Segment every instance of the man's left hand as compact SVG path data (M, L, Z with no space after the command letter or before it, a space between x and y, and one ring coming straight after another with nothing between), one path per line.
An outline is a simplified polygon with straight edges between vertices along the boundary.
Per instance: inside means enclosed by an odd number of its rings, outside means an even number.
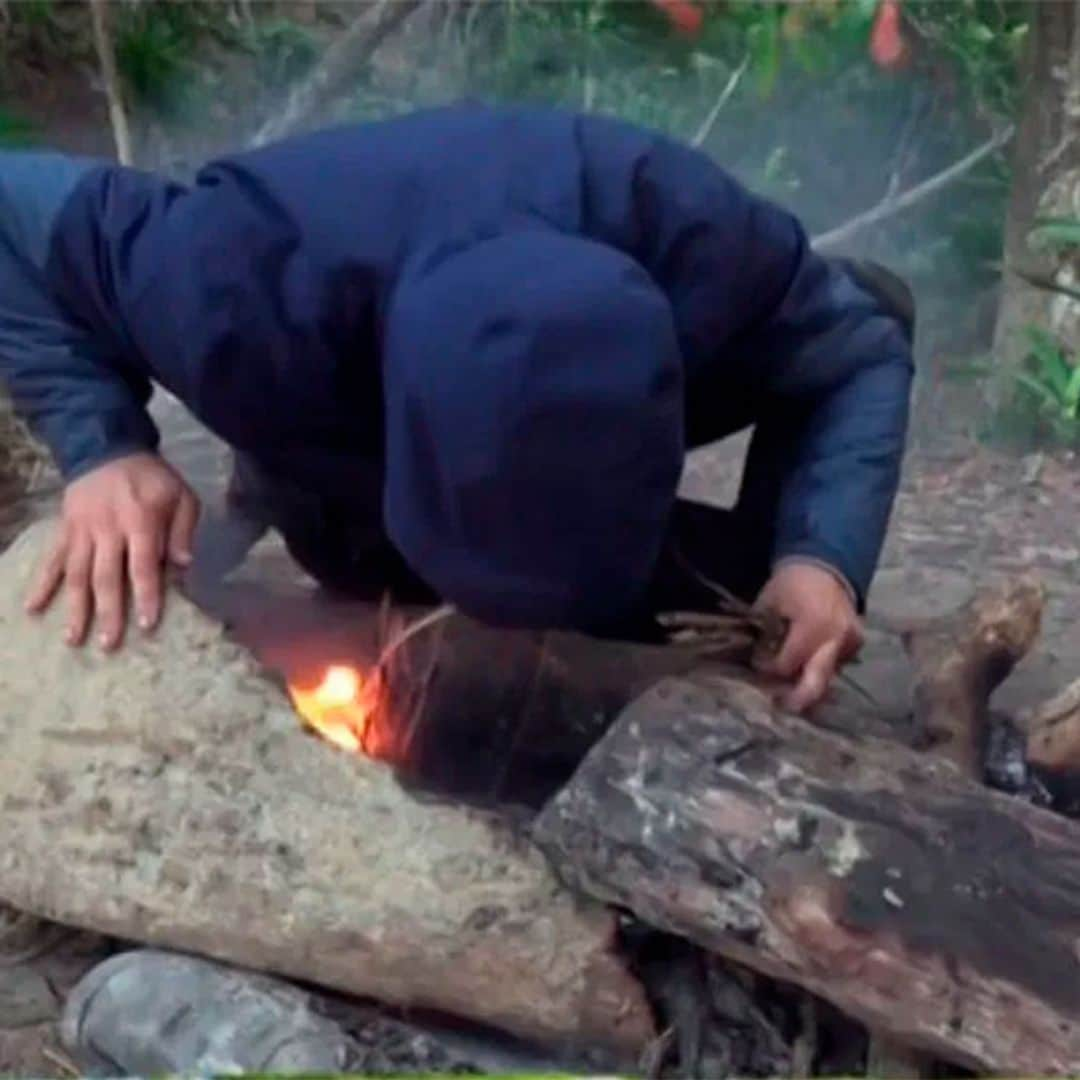
M816 705L826 696L837 670L856 655L863 642L863 633L850 594L838 578L827 570L809 563L790 562L780 565L759 596L757 606L775 612L789 620L789 631L777 655L761 665L763 671L796 684L783 698L784 707L801 714Z

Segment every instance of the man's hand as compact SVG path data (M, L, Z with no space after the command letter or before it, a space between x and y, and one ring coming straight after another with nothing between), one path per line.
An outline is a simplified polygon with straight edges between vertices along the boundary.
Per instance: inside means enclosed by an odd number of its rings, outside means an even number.
M59 532L26 603L29 613L44 612L63 583L67 601L66 641L74 646L84 642L92 617L96 618L99 642L106 651L116 648L123 638L129 584L139 626L148 632L157 624L162 607L164 561L183 566L190 564L192 540L199 509L197 499L177 473L158 456L148 453L139 453L107 463L71 483L64 494Z
M800 713L810 709L824 698L838 669L858 652L864 640L860 623L849 595L839 580L827 570L809 563L790 562L779 567L758 598L757 606L772 610L790 620L789 632L777 656L762 666L764 671L796 683L784 700L785 707Z

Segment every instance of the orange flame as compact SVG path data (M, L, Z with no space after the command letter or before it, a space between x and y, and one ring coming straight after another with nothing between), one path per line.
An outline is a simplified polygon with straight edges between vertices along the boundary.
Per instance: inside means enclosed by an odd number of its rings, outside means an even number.
M378 756L377 748L373 746L373 722L378 704L379 690L377 677L367 679L354 667L342 664L328 667L318 685L311 690L290 684L289 690L294 706L304 720L314 731L333 744L351 753L366 753Z

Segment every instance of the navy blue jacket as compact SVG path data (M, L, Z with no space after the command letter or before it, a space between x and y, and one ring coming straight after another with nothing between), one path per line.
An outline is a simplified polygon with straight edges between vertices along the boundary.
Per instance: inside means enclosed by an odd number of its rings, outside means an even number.
M379 506L388 535L421 578L475 615L507 623L585 625L631 605L645 587L664 537L685 451L767 416L786 416L790 432L773 555L824 559L864 595L876 564L898 481L912 372L909 342L900 324L838 268L814 254L795 217L749 193L702 155L655 134L605 119L545 111L459 107L312 135L209 163L188 187L144 172L104 164L54 165L69 179L43 251L24 259L37 290L33 303L0 299L0 373L69 478L123 453L156 445L145 405L152 380L174 393L212 430L280 477ZM4 242L19 255L19 230L8 227Z

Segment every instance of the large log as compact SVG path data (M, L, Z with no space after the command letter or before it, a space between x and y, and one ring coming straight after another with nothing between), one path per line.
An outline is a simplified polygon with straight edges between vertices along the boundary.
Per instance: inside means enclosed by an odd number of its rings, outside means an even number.
M653 1032L642 990L613 950L615 916L561 887L538 850L487 814L408 794L381 763L341 752L303 732L284 695L216 625L179 596L171 596L163 626L152 638L133 638L117 657L64 647L58 610L36 623L24 616L21 603L40 547L40 526L23 535L0 560L0 897L20 908L72 926L212 957L403 1005L467 1016L535 1039L637 1051Z
M1075 940L1080 918L1080 825L977 786L946 761L871 738L855 743L774 710L762 695L737 682L667 680L629 707L537 821L533 836L571 886L629 909L646 922L680 935L772 976L802 985L878 1030L967 1066L1019 1075L1070 1073L1080 1067L1080 965Z

